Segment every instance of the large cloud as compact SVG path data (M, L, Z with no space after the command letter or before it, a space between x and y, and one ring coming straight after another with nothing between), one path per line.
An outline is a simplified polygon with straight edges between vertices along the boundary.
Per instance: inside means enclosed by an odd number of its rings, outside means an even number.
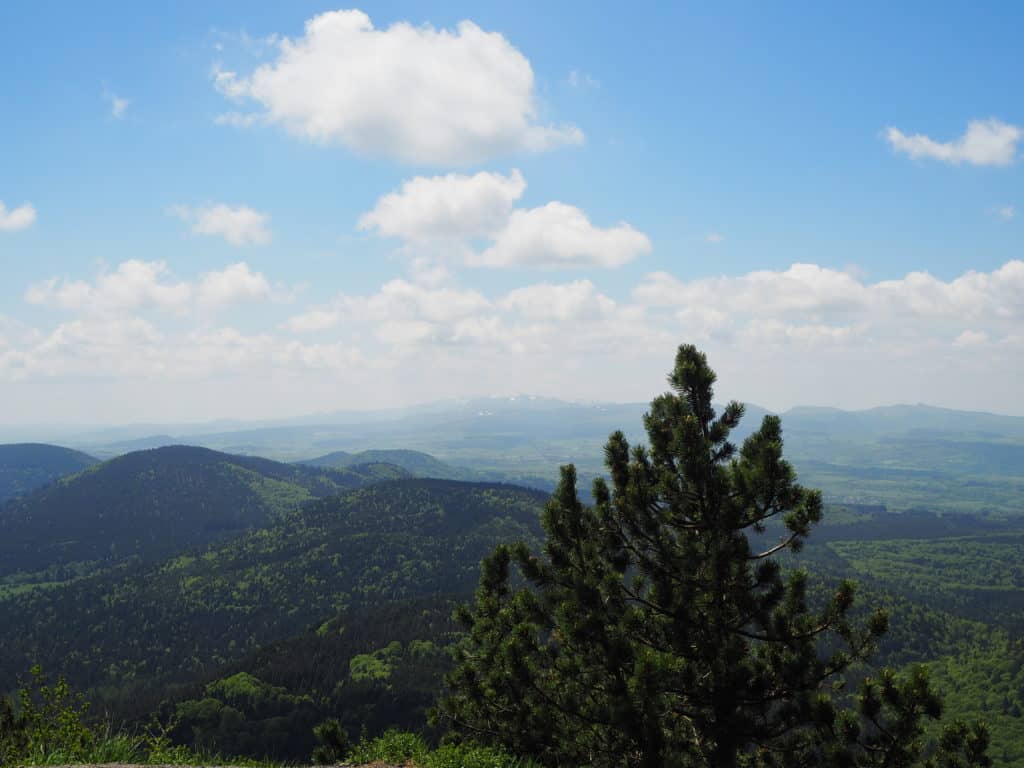
M5 205L3 201L0 201L0 232L9 231L16 231L25 229L31 226L36 221L37 215L35 208L30 204L27 203L13 209L8 209Z
M1024 136L1024 132L1020 127L1002 122L996 119L970 121L965 133L953 141L943 142L937 141L924 134L907 135L895 127L889 127L886 131L886 138L893 149L916 159L929 158L957 165L963 163L982 166L1004 166L1012 164L1017 159L1017 146Z
M318 142L341 144L358 152L384 155L415 163L458 165L482 161L494 155L514 151L540 151L562 144L582 142L582 133L573 126L555 127L539 124L534 89L534 76L529 61L499 33L487 32L465 20L452 31L402 22L377 30L367 15L359 10L340 10L319 15L306 22L304 37L279 40L276 58L243 77L232 71L216 70L215 85L222 94L238 102L253 101L262 106L264 119L282 125L291 133ZM235 114L225 121L244 124L247 116Z
M619 267L651 249L649 238L626 223L607 228L595 227L581 208L555 201L533 209L514 209L514 204L523 194L526 184L518 170L508 175L482 172L472 176L455 174L432 177L417 177L405 182L399 190L380 198L374 208L360 219L359 228L403 240L407 249L441 258L456 259L470 266L499 267L575 268L587 266L610 268ZM487 243L482 251L474 247L479 240Z

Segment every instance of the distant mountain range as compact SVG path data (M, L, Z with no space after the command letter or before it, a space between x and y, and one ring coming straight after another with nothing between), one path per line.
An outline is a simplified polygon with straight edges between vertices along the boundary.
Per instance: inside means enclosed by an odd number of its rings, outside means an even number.
M90 431L67 436L65 443L94 456L109 458L136 450L185 443L235 455L259 456L313 466L341 468L378 459L401 467L414 476L510 482L549 491L556 485L559 465L576 464L584 492L603 469L603 446L610 432L622 429L632 442L645 441L642 420L646 403L590 404L527 396L449 401L390 411L332 413L283 422L252 423L220 422L203 425L147 425ZM1024 418L915 405L897 405L854 411L817 407L796 407L781 414L787 452L806 483L822 488L829 498L846 502L880 504L896 510L919 508L1004 515L1024 512L1020 500L1024 494ZM767 411L752 404L734 438L739 441L756 428Z

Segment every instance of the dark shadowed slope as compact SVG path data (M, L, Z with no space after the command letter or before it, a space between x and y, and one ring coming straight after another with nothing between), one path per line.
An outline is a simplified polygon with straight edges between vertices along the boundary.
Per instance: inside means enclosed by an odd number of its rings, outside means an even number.
M21 572L28 582L59 581L130 558L159 559L186 548L200 546L267 522L271 517L294 508L311 499L339 493L377 481L405 475L401 469L378 464L341 470L326 470L280 463L258 458L233 456L203 448L176 446L131 453L97 465L84 472L11 502L0 513L0 578Z
M36 489L47 485L63 477L79 472L96 463L97 459L78 451L54 445L35 443L0 444L0 505L11 498L26 494Z

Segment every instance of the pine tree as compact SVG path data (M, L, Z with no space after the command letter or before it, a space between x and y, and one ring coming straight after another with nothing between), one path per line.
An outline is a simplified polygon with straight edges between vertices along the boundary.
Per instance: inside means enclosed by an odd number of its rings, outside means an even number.
M599 479L593 485L593 507L580 503L573 466L562 467L560 486L542 516L547 542L538 556L521 543L498 548L484 563L475 602L457 615L468 631L437 714L459 731L551 765L662 766L987 766L985 729L956 724L926 751L923 720L939 717L941 706L921 670L903 681L886 672L879 681L866 680L845 709L832 700L851 664L866 659L888 622L880 611L859 628L850 619L855 586L842 582L818 610L811 608L805 571L781 568L780 556L798 550L822 513L821 494L797 484L793 467L783 459L780 419L769 415L738 449L729 439L745 408L733 401L718 416L712 404L715 375L696 347L683 345L678 351L668 393L656 398L644 420L650 447L630 446L621 432L613 433L604 449L611 486Z

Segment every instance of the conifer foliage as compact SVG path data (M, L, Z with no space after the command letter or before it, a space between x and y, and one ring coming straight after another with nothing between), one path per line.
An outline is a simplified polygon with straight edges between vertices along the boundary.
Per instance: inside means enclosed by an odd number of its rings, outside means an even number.
M782 557L797 552L822 513L821 494L798 485L792 466L783 459L780 419L771 415L738 447L728 439L743 417L744 407L732 401L719 416L712 405L715 376L700 350L685 344L678 351L668 393L656 398L644 420L650 446L630 446L621 432L612 434L605 449L610 483L595 481L592 508L579 502L574 467L563 467L561 484L542 516L547 541L539 555L523 544L500 546L484 563L475 602L458 615L468 631L438 710L439 717L476 740L498 744L549 765L653 766L985 766L987 737L983 727L953 724L932 744L924 738L924 722L940 717L941 704L921 671L902 681L889 673L863 683L856 697L839 692L853 664L866 659L888 623L881 611L857 627L851 618L855 586L843 582L822 608L811 608L805 571L782 567Z

